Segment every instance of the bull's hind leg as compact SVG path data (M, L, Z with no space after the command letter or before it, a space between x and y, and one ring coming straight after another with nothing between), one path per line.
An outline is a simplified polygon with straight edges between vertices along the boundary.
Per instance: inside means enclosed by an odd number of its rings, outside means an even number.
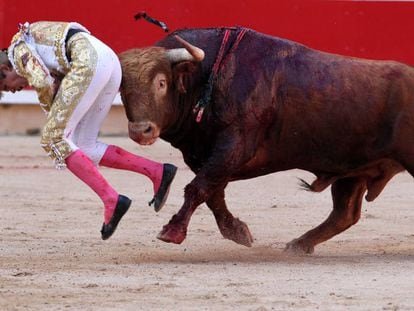
M224 238L231 240L239 244L249 247L251 247L253 240L253 238L247 225L242 221L232 215L228 210L225 201L225 194L224 189L220 189L208 199L206 203L213 213L214 215L219 229Z
M286 250L297 252L312 253L316 245L325 241L342 232L354 224L359 220L361 212L362 199L366 189L366 180L362 178L346 178L338 180L332 184L331 190L333 201L333 210L326 220L321 224L315 228L307 232L300 237L288 243L286 247Z

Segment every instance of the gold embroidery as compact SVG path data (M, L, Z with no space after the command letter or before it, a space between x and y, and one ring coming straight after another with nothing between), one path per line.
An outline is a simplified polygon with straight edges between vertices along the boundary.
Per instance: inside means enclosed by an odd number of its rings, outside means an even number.
M67 32L62 29L54 35L57 37L55 38L54 45L55 51L59 65L65 70L68 70L69 68L65 52L65 42L64 44L66 34Z
M35 88L37 92L41 105L44 110L48 111L50 106L52 102L53 94L53 88L52 86L53 80L48 70L41 61L33 52L28 45L24 42L19 42L14 48L14 65L17 72L28 80L29 84Z
M60 68L58 68L61 72L65 72L69 70L70 66L66 56L66 52L65 39L68 32L70 28L80 29L88 33L88 30L79 24L75 23L61 22L47 22L43 21L30 24L30 32L33 37L35 42L43 45L52 47L55 55L57 63L59 64Z
M60 42L61 37L57 37L65 34L66 30L69 26L69 23L65 22L38 22L30 24L30 31L34 38L36 42L39 42L44 45L50 46L54 46L57 38Z
M68 43L68 48L72 58L71 68L62 81L58 92L55 97L46 122L42 132L41 145L55 161L56 167L60 168L64 164L64 160L73 150L64 138L64 133L67 123L76 107L81 102L82 98L89 86L93 77L97 63L97 53L86 37L80 34L72 37Z

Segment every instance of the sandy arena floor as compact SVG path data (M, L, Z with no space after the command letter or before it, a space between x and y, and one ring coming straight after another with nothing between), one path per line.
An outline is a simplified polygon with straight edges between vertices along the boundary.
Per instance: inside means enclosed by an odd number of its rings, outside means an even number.
M180 207L183 200L183 188L194 176L182 161L180 153L164 142L159 142L150 147L142 147L123 137L105 137L103 141L120 145L129 150L160 161L168 161L178 165L179 171L166 206L158 215L147 204L152 195L152 185L145 177L128 172L102 168L103 173L119 192L132 197L133 204L112 239L101 241L99 232L103 219L103 210L96 195L67 171L56 171L38 144L39 137L9 137L0 137L0 233L0 310L276 310L414 310L414 182L410 175L403 173L393 179L379 198L373 203L364 202L362 217L358 224L333 239L318 246L313 255L296 256L283 252L285 244L323 221L331 210L330 191L315 194L299 190L297 177L312 181L312 175L301 171L290 171L232 184L227 188L227 200L230 211L249 225L255 240L253 248L245 248L222 238L216 226L213 216L205 205L200 206L192 218L186 240L180 245L167 244L155 238L161 228Z

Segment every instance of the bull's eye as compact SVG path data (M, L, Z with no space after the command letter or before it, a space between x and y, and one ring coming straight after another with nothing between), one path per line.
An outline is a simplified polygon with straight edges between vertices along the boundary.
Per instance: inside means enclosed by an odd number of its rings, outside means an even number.
M165 96L167 92L168 85L167 84L167 79L166 75L162 73L158 73L155 77L153 82L153 86L158 97L159 96Z

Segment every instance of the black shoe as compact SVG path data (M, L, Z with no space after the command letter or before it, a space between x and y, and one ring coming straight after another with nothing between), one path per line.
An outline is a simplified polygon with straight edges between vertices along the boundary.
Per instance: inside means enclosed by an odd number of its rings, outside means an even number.
M119 222L124 215L128 210L131 204L131 200L127 197L119 194L117 204L115 208L114 212L108 224L103 223L101 230L101 236L103 240L109 239L116 229Z
M160 187L159 188L153 199L148 203L150 207L154 202L154 209L157 213L162 208L165 203L168 196L171 184L175 176L177 169L177 167L171 164L166 163L168 164L164 164L163 169L163 174Z

